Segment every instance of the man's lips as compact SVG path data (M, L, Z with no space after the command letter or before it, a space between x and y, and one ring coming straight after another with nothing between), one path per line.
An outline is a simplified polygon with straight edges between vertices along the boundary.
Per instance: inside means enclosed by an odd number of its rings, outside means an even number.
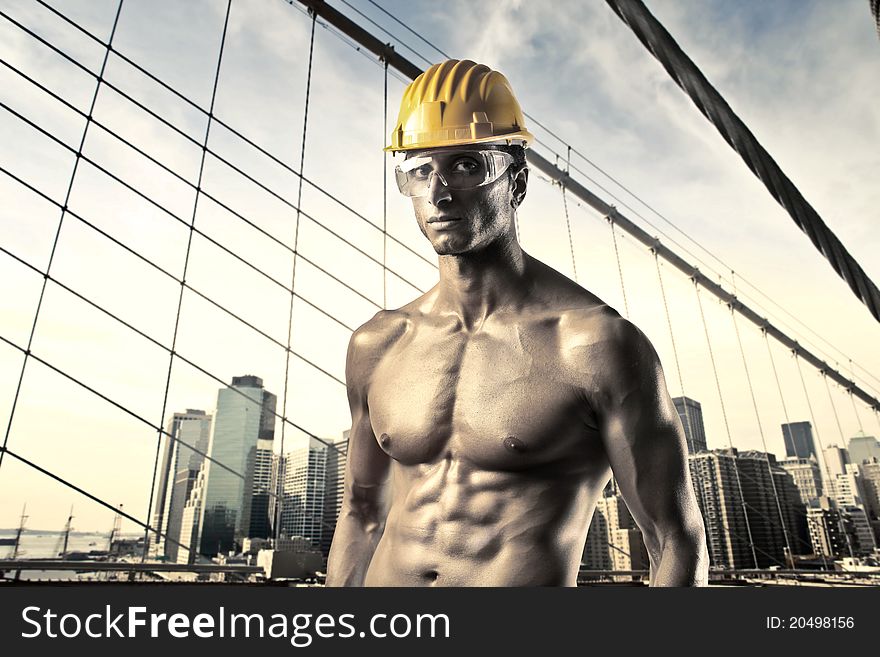
M434 216L429 219L427 223L436 229L441 229L453 226L462 219L461 218L452 216Z

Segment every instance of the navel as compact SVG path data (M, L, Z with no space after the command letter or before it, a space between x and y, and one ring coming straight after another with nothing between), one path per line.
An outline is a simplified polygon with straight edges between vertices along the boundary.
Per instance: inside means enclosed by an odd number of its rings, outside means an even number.
M526 451L526 445L522 441L517 438L513 436L508 436L503 439L502 443L505 449L512 452L517 453L521 453Z

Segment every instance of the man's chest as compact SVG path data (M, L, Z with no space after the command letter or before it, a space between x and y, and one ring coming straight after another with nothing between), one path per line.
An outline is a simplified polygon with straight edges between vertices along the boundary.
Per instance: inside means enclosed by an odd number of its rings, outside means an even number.
M523 469L554 461L570 450L580 451L585 432L583 399L565 368L552 331L525 331L517 326L469 336L417 329L385 354L373 373L368 398L372 427L382 449L404 464L429 463L446 456L463 457L488 468Z

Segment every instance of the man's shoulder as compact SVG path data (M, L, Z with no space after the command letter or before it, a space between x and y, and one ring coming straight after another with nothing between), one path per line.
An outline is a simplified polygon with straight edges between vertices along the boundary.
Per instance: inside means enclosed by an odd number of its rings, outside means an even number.
M380 310L370 319L354 331L350 340L349 351L363 355L367 355L383 351L401 336L409 327L412 323L411 313L404 309Z

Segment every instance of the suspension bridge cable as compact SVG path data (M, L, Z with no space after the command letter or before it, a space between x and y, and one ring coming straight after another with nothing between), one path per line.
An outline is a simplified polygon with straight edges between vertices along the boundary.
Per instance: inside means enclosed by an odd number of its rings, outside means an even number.
M663 303L673 351L674 360L678 377L685 417L687 425L687 436L689 443L689 449L694 447L693 443L695 435L695 425L692 420L688 405L688 398L685 389L684 382L673 329L664 287L656 252L653 252L654 256ZM701 481L698 488L702 497L704 493ZM704 497L704 508L708 508Z
M40 466L21 455L16 453L9 449L4 447L0 453L8 453L10 457L14 458L23 464L75 491L104 507L108 508L128 520L143 528L148 532L154 532L166 540L174 543L179 547L189 550L190 548L184 544L144 522L127 513L58 475ZM199 558L209 562L208 559L199 555Z
M383 148L383 257L382 261L383 269L382 273L383 291L383 309L387 309L388 305L387 290L387 252L388 242L387 237L388 233L387 224L387 158L388 154ZM384 61L384 91L383 96L384 100L383 109L383 133L382 135L383 143L388 133L388 62L386 58Z
M843 447L846 448L846 439L844 435L837 410L837 408L833 398L827 378L823 373L821 373L832 409L836 424Z
M47 273L51 271L58 245L61 232L82 154L91 123L91 116L94 111L102 83L110 53L112 41L115 36L124 0L119 0L112 25L110 36L106 46L100 70L90 104L88 113L79 144L78 148L73 150L75 157L66 193L61 208L61 212L52 245L47 266ZM2 468L3 460L22 385L42 306L48 279L44 278L42 283L22 365L11 407L0 455L0 468Z
M285 360L285 367L282 408L282 413L286 418L289 390L290 348L292 344L293 332L294 296L297 267L297 253L299 245L300 211L296 211L293 247L294 252L291 277L288 331L287 336L287 352ZM300 165L299 170L303 174L305 159L312 72L315 37L315 24L317 15L313 13L312 18L306 80L305 101L301 143ZM275 526L275 536L276 546L282 535L283 509L284 497L282 494L276 507ZM303 180L300 176L296 207L301 207ZM280 451L283 455L286 432L286 427L282 423ZM284 487L284 482L279 482L280 486Z
M747 381L764 452L763 452L773 492L774 499L776 504L787 550L793 560L793 556L787 525L783 514L776 485L775 478L769 457L769 452L753 386L751 376L734 309L731 306L730 311Z
M848 396L852 404L853 411L861 434L864 435L864 429L861 418L856 406L854 397L850 388L847 388ZM850 358L849 362L850 366L851 377L855 379L853 368L852 360Z
M741 475L736 456L733 452L733 443L719 377L707 324L696 279L693 279L695 290L710 357L713 372L722 412L724 422L733 461L739 495L754 563L756 570L759 566L749 518L749 512L742 488ZM658 277L660 272L658 261Z
M870 7L875 23L875 27L879 38L880 36L880 0L870 0Z
M221 126L279 166L298 177L302 177L305 183L376 230L381 231L380 227L317 183L304 176L282 160L215 115L212 123ZM112 51L115 56L202 114L208 115L206 109L114 48ZM94 76L94 72L1 10L0 15L8 21L88 74ZM43 0L34 0L38 3L66 22L100 46L107 47L105 42ZM120 89L105 81L105 85L112 88L126 99L152 115L200 147L199 143L186 133L145 107ZM433 268L437 268L436 263L390 233L388 238ZM243 175L242 171L209 149L208 152ZM303 216L309 216L304 211Z
M372 19L351 4L345 0L339 0L344 4L371 24L383 32L397 41L401 45L421 59L426 62L428 66L432 65L432 62L423 56L416 50L405 43L404 41Z
M821 454L821 462L825 467L825 481L826 485L830 490L825 491L826 495L829 492L834 493L836 481L832 474L828 464L826 450L822 443L820 431L814 415L812 405L805 381L800 363L800 359L798 351L793 349L793 354L804 393L812 425L815 430L815 434ZM838 510L838 525L839 529L845 538L850 556L854 556L849 535L845 528L841 514ZM833 546L829 543L829 547L833 550Z
M563 138L554 132L526 111L525 116L562 144L567 147L569 154L575 154L596 170L614 183L646 208L727 269L734 271L726 262L681 229L658 210L648 203L606 170L597 164ZM751 288L834 350L844 355L837 347L826 340L755 285L740 275L741 279ZM402 21L372 0L367 0L389 17L443 56L449 58L450 56L430 41L426 39ZM571 167L614 198L620 200L617 196L608 190L575 165L570 164ZM623 206L661 233L666 234L628 204L621 202ZM706 264L697 256L683 245L667 235L668 239L691 255L699 262ZM551 146L539 139L535 140L555 153ZM880 380L866 370L862 370L879 384ZM427 58L416 52L417 55L427 62ZM874 4L879 0L871 0ZM410 46L406 47L415 52Z
M647 225L657 231L675 245L694 258L696 262L706 266L709 271L714 271L722 281L727 279L681 243L670 236L627 203L620 200L619 197L574 164L569 164L570 168L579 173L599 189L608 194L611 198L620 202L622 206L638 217ZM845 353L814 331L797 317L782 306L739 273L739 279L781 311L837 353L851 360ZM730 271L734 287L737 273L720 258L678 228L671 221L627 189L622 187L626 191L659 217L695 244ZM880 385L880 379L857 363L861 371ZM536 139L537 143L544 145L554 154L557 160L561 158L561 154L555 151L539 139ZM592 165L619 185L616 180L597 166ZM571 152L578 154L577 150L569 146ZM822 349L816 349L821 353Z
M852 386L854 393L868 405L880 408L880 401L860 387L847 379L811 352L805 349L766 319L744 304L720 285L710 279L698 269L683 259L657 239L646 232L620 213L616 209L591 192L576 180L570 177L538 153L532 152L529 157L530 163L554 181L565 180L569 190L601 215L612 214L617 222L636 239L648 248L657 252L668 262L697 282L725 303L733 304L738 312L760 327L764 327L781 343L789 348L798 348L805 359L818 369L824 369L841 385Z
M110 129L97 120L92 118L92 125L101 128L109 135L188 186L195 188L193 184L181 175ZM225 210L229 213L292 254L298 253L294 249L246 217L204 190L200 194ZM83 154L83 160L173 218L189 228L189 223ZM193 230L247 266L289 292L288 287L258 267L197 228ZM338 283L378 308L382 308L380 304L320 266L299 252L299 257ZM379 260L303 211L302 215L376 264L381 265ZM72 148L40 126L0 101L0 106L68 150ZM77 109L21 72L12 69L73 110L79 113ZM394 270L389 270L409 286L422 293L425 291ZM311 305L322 313L327 314L322 309L307 301ZM8 63L0 58L0 64L10 67ZM289 202L289 207L297 207Z
M321 228L380 266L380 261L297 206L209 148L206 151L221 162L289 207L300 212L305 217ZM194 187L193 183L93 118L91 123L100 127L113 137L190 187ZM208 198L233 215L292 253L293 249L286 244L211 195L202 190L202 195ZM80 110L27 75L0 59L1 63L57 100L76 113L83 114ZM104 85L110 87L125 98L173 129L201 148L198 142L124 93L105 81ZM34 123L1 102L3 107L45 134L67 149L71 148ZM423 293L425 291L393 269L388 269L391 273L411 287ZM377 230L382 230L365 218L361 218ZM389 235L390 239L400 243L397 239ZM429 262L435 270L437 265ZM309 264L317 265L309 259ZM350 289L354 290L350 285L344 284ZM321 268L324 273L330 275L327 271ZM301 253L300 258L306 259Z
M562 196L567 233L570 250L570 255L572 264L573 276L576 283L578 281L574 246L566 196L566 189L564 184L559 184Z
M188 225L186 221L151 199L144 194L91 160L86 156L82 156L83 160L156 207L184 225ZM92 229L136 255L153 267L180 284L181 280L118 240L68 208L67 212ZM230 249L195 227L194 232L260 274L284 289L289 290L284 284L278 281ZM61 204L1 166L0 171L20 184L60 208ZM297 294L300 299L329 318L349 330L354 330L340 319L329 313L301 295ZM304 256L300 256L305 260L330 277L357 294L378 308L378 304L324 270ZM247 324L247 322L225 307L187 284L189 289L237 319ZM11 110L0 101L0 107ZM268 338L283 347L272 337ZM30 123L18 114L12 111L17 116Z
M158 425L132 410L67 372L31 352L30 357L49 369L146 425L172 441L188 448L220 468L241 479L246 479L245 474L237 471ZM60 282L43 274L47 278L96 309L125 326L166 351L170 351L166 346L131 325L98 304ZM244 399L253 403L253 399L215 375L175 352L173 356L186 363ZM275 411L272 415L343 455L346 455L336 444L319 437L287 418L281 416ZM40 270L0 246L1 250L39 274ZM28 351L0 334L0 340L23 353ZM274 493L261 485L258 492L265 492L274 497ZM9 451L1 447L0 450Z
M189 266L195 225L197 217L207 151L212 123L213 111L217 93L220 72L230 16L232 0L227 0L227 4L212 88L210 104L204 138L201 147L201 153L191 219L189 223L189 230L175 318L161 413L159 422L164 421L166 413L178 336L182 306L186 287L185 283ZM157 438L153 475L146 518L151 518L155 480L158 473L162 438L161 432ZM145 530L144 545L141 561L145 562L149 548L149 535Z
M749 168L762 182L777 202L785 208L795 223L810 239L819 252L827 259L836 273L845 280L853 292L867 307L876 320L880 321L880 291L783 171L692 61L681 49L669 33L639 0L606 0L610 7L632 30L645 47L654 55L674 80L688 95L700 111L718 130L721 135L741 157Z
M114 238L73 211L68 209L70 215L152 267L180 285L181 280L133 249ZM261 335L284 350L285 346L251 325L231 311L186 283L187 289ZM227 388L234 389L221 378L214 375L179 353L175 353L175 356ZM287 418L276 412L272 412L275 417L287 422L307 435L330 446L331 444ZM292 353L305 362L339 383L344 384L341 380L321 369L293 349ZM112 318L116 319L132 330L142 334L139 330L115 316L93 302L89 302ZM58 205L58 203L27 184L19 180L22 184L41 196L49 202ZM170 348L150 338L149 339L170 353ZM0 166L0 172L17 179ZM241 393L244 398L250 398ZM21 259L16 256L17 261Z
M568 148L569 154L574 153L618 186L644 206L698 247L724 266L726 270L734 271L731 267L720 258L680 229L671 221L624 185L613 176L593 162L577 149L573 147L564 139L552 131L530 114L525 113L526 117ZM826 340L755 285L740 275L741 280L776 307L819 339L834 350L848 358L843 352ZM427 40L403 22L385 10L372 0L368 0L392 19L448 59L448 54L431 42ZM662 230L656 227L642 215L625 203L621 203L624 207L628 208L649 225L664 234ZM667 236L670 241L692 255L699 262L704 262L685 247L672 238ZM570 166L604 190L602 186L575 165ZM879 379L859 365L859 369L880 384ZM409 74L414 66L404 61L406 70ZM553 152L547 144L537 138L537 142L544 145ZM615 194L605 189L613 198L617 198ZM290 5L295 6L293 0L286 0ZM416 54L423 59L429 61L417 52ZM312 5L308 1L301 4ZM407 46L411 50L415 51L411 47ZM714 269L709 266L709 270Z
M325 4L311 0L300 0L301 4L317 11L337 28L377 54L381 54L386 47L362 28L334 9ZM394 55L393 65L412 79L422 72L418 67L399 55ZM561 177L553 174L547 167L551 165L532 151L529 156L530 162L537 165L540 170L546 170L556 181ZM754 311L738 303L739 311L760 326L767 324L767 320L760 318ZM774 337L788 347L793 347L796 343L783 334L775 327L771 327ZM723 292L723 288L715 284L709 284L708 280L701 280L705 287L726 301L726 296ZM857 392L859 397L871 406L880 405L873 395L868 395L860 387ZM663 256L678 266L686 263L663 246ZM823 367L824 363L807 351L803 355L817 368ZM603 208L597 208L603 213L607 213L607 204L595 199ZM579 185L580 191L587 195L580 198L595 197ZM628 225L632 223L627 220L624 227L632 232L635 228ZM766 295L750 282L750 286L769 299ZM700 274L701 279L705 279L704 274ZM788 312L782 309L787 315L792 316ZM779 305L771 299L773 305ZM685 271L689 276L691 271ZM841 376L835 372L836 377ZM688 268L693 270L692 266ZM635 236L640 239L639 235Z
M604 217L610 226L614 249L622 295L624 305L625 315L629 320L630 316L623 274L623 270L618 245L614 219L612 213Z

